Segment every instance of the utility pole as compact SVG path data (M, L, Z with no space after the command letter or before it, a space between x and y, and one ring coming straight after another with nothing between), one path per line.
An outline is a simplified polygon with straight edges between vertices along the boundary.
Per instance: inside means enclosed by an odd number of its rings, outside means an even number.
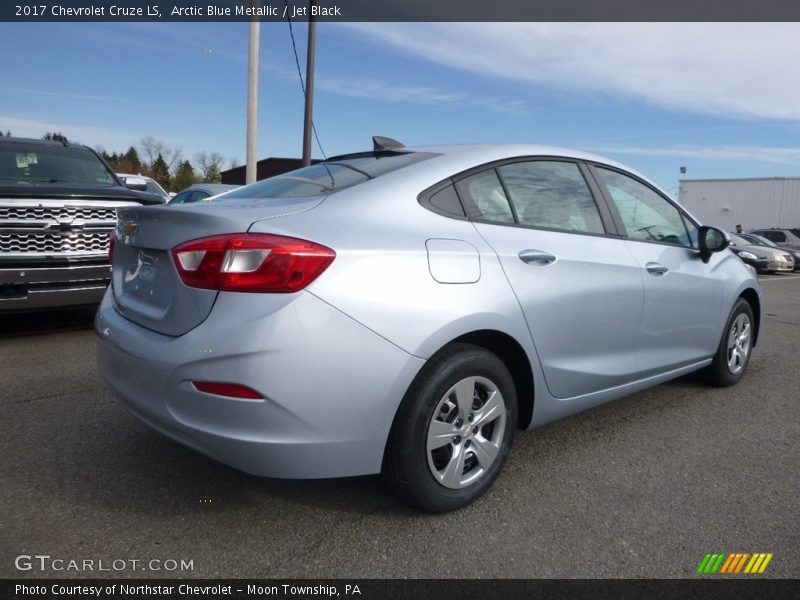
M307 166L311 164L311 145L313 129L313 105L314 83L316 28L316 18L311 15L312 9L315 5L315 0L309 0L309 7L308 33L307 54L307 60L305 90L305 107L304 120L303 143L302 165Z
M248 79L247 112L246 151L246 185L255 182L257 177L257 108L258 98L259 62L260 22L257 17L253 17L250 22L249 27ZM257 9L260 5L260 0L252 0L252 5Z

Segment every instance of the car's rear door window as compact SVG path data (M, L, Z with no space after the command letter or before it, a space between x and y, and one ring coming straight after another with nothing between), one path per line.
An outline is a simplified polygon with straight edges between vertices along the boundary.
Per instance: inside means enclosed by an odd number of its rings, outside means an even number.
M630 176L607 168L597 167L596 171L604 183L621 217L629 238L691 247L692 243L680 212L673 204L648 186Z
M537 227L570 231L601 234L605 232L598 208L583 176L576 163L550 160L540 160L514 163L501 166L497 169L507 191L520 224Z
M458 181L457 186L458 192L466 210L468 217L496 222L515 223L515 218L502 184L494 169L489 169Z

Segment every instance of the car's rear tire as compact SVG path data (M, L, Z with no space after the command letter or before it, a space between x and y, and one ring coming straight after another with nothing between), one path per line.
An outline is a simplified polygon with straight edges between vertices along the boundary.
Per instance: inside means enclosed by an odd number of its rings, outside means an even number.
M720 387L732 386L740 380L748 366L752 350L755 323L751 306L746 300L740 297L734 306L728 319L716 353L712 363L702 371L707 381L713 385Z
M488 490L504 466L514 438L517 418L517 398L513 380L504 363L495 355L480 347L466 344L452 344L429 360L410 386L399 408L388 440L384 459L383 474L389 485L402 500L428 512L447 512L467 506Z

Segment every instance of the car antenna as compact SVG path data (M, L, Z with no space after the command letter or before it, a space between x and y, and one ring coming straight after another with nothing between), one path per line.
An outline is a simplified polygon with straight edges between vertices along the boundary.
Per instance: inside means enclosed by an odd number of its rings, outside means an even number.
M375 152L400 149L405 147L402 143L392 138L381 136L372 136L373 146L373 151Z

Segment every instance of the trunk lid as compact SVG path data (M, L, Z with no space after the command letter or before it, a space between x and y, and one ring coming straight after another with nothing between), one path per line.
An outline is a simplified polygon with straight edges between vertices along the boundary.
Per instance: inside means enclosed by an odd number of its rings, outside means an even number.
M130 320L149 329L167 335L176 336L183 335L204 321L210 312L218 294L215 290L192 288L183 284L171 256L171 249L186 241L220 234L246 232L253 222L293 214L314 208L322 201L322 197L291 199L259 199L242 201L216 202L160 207L138 207L119 210L112 270L112 291L117 311Z

